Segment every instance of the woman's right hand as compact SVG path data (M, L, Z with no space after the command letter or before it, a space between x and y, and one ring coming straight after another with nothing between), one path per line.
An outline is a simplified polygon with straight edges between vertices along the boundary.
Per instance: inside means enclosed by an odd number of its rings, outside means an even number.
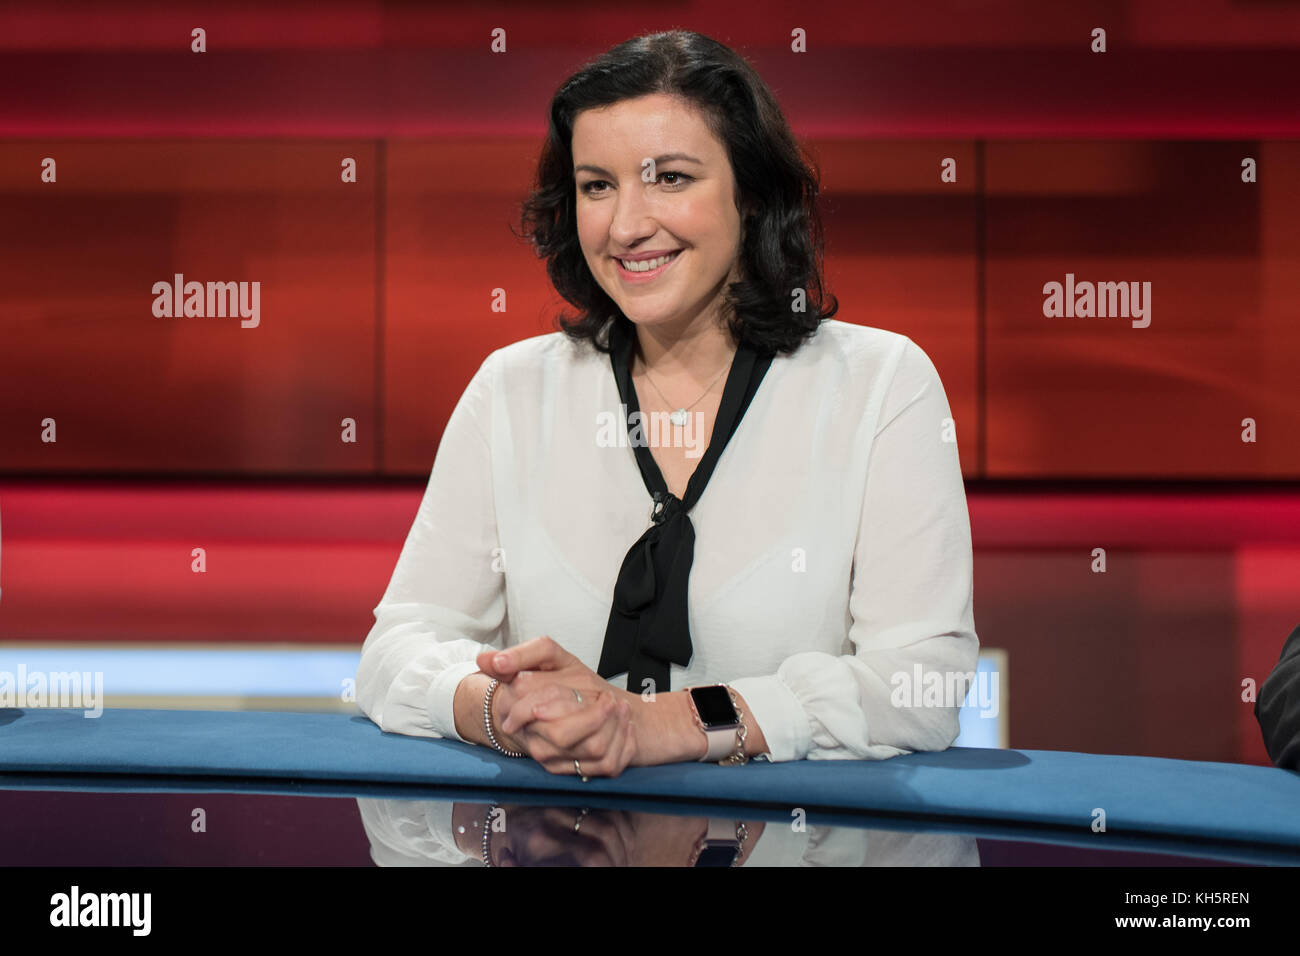
M508 750L532 756L525 740L505 732L502 727L502 722L521 695L509 683L499 682L496 687L491 705L491 721L493 732L501 746Z
M492 747L484 728L483 709L485 696L493 678L479 671L466 676L456 688L453 705L456 732L464 740L483 746ZM504 732L501 723L519 696L520 691L503 682L497 685L491 704L491 720L493 733L501 746L511 751L530 755L528 749L520 738Z

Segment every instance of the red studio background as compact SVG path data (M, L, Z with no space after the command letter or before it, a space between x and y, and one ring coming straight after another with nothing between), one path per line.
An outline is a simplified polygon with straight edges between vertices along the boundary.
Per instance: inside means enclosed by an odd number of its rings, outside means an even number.
M1242 680L1263 681L1300 614L1300 140L1300 4L1284 2L698 3L616 4L532 3L0 4L0 642L304 642L359 646L391 573L454 402L491 349L550 330L562 303L516 228L556 85L587 58L636 33L687 26L734 46L758 67L822 174L828 285L842 305L837 319L906 333L935 360L955 416L974 532L976 626L983 645L1009 653L1011 746L1267 763ZM1043 317L1043 284L1070 274L1080 281L1150 281L1152 321ZM155 318L151 286L179 274L201 281L259 281L261 320ZM178 572L175 553L219 542L222 556L204 576ZM1095 547L1107 549L1107 574L1088 573ZM207 30L208 53L189 52L193 27ZM507 53L491 53L490 32L507 30ZM41 181L44 158L57 159L58 183ZM340 182L340 162L355 158L357 182ZM1090 52L1095 27L1107 30L1107 53ZM351 418L358 441L339 442L339 421ZM790 51L794 28L806 30L808 53ZM944 158L956 160L956 182L937 176ZM44 420L57 421L58 442L41 441ZM496 288L507 290L508 311L492 310Z

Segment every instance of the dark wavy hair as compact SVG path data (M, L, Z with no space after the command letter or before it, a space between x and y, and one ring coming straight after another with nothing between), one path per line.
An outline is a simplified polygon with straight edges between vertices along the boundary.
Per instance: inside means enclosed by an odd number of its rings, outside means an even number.
M678 95L700 108L712 133L726 148L738 189L743 231L740 281L728 284L725 311L732 339L761 353L793 352L839 309L834 295L825 300L822 269L824 239L817 205L819 170L806 160L770 90L749 63L730 48L698 32L679 30L642 35L617 45L583 67L561 85L550 103L548 134L538 162L536 181L522 209L523 238L530 239L538 258L547 258L547 273L560 296L580 310L576 316L560 313L556 326L573 339L590 341L597 350L608 352L608 335L601 335L610 321L630 322L591 274L581 249L576 226L576 185L571 147L574 121L580 111L656 93ZM806 312L793 311L790 300L795 289L804 289Z

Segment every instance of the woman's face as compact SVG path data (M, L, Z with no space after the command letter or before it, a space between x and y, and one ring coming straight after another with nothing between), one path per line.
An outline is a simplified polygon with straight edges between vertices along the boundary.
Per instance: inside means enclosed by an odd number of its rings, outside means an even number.
M725 147L713 136L693 104L666 94L654 94L579 113L575 120L572 141L575 171L577 229L582 250L593 276L629 319L639 326L662 326L665 332L679 334L697 321L715 321L728 283L739 279L740 225L736 185ZM618 257L642 257L649 253L672 253L675 257L664 266L640 273L627 271Z

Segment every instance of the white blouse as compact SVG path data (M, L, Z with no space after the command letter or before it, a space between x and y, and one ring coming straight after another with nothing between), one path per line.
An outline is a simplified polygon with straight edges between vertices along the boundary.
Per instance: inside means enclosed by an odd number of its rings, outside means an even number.
M898 682L938 671L946 685L976 667L969 518L948 401L935 367L920 346L898 333L828 319L794 354L776 356L690 516L697 536L687 598L693 654L688 667L671 664L671 689L725 682L742 695L769 745L771 760L879 758L947 748L957 736L960 699L896 707ZM386 732L459 739L453 716L453 694L480 652L548 635L594 670L598 665L616 577L629 548L650 525L650 501L624 427L607 427L620 413L620 398L608 355L557 332L520 341L491 352L471 380L447 424L422 501L362 651L356 684L359 708ZM609 679L624 688L626 673Z

